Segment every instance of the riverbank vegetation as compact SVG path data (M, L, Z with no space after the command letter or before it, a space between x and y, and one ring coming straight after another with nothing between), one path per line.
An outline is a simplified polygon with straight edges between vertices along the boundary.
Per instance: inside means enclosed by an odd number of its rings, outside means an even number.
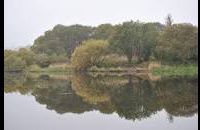
M149 69L154 71L155 74L165 74L169 75L173 74L178 75L196 74L198 68L197 64L198 60L198 27L188 23L172 23L172 19L169 14L166 19L166 24L162 24L157 22L146 23L138 21L127 21L117 25L103 24L96 27L77 25L67 26L61 25L57 25L51 30L46 31L43 35L38 37L30 48L22 48L18 50L4 50L4 71L10 72L13 71L30 71L34 72L47 71L59 72L68 71L121 71L126 70L127 72L131 72L139 67L140 68L148 69L149 64L153 62L158 62L161 66L156 69Z
M159 68L155 68L153 71L153 74L156 75L167 76L171 76L175 75L178 76L189 75L193 76L191 75L198 75L198 66L195 64L192 65L192 64L188 65L176 65L170 66L166 65Z

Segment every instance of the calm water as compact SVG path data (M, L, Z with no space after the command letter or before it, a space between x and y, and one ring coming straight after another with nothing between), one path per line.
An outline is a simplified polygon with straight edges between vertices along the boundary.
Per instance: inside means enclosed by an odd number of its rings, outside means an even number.
M6 73L4 77L4 110L5 130L86 130L198 130L198 77L186 77L156 78L153 80L149 80L148 77L124 76L105 76L95 75L91 76L82 74L64 75L38 75L10 74Z

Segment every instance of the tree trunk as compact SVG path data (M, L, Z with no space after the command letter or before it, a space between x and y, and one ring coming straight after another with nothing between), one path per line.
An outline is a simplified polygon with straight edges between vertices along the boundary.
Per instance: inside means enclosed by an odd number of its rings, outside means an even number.
M127 55L128 62L131 66L132 59L132 55Z

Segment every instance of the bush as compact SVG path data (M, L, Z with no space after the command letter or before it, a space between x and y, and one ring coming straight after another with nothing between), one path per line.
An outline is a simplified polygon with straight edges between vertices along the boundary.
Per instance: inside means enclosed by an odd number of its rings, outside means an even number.
M35 62L34 58L35 60L35 54L30 50L26 48L22 48L17 52L17 56L21 58L22 58L22 61L23 59L26 63L26 66L29 66L34 64Z
M38 65L34 64L35 65L31 65L28 67L28 71L34 71L32 72L36 71L39 72L37 71L41 71L41 69Z
M22 71L26 66L26 64L24 60L21 60L23 59L14 55L11 55L7 57L4 59L4 70L7 71Z
M36 64L40 66L42 68L43 68L47 67L51 64L50 59L46 54L37 54L35 58Z
M171 64L175 63L177 64L194 63L198 61L198 28L192 25L188 24L174 24L170 26L167 26L163 33L161 33L155 51L154 56L155 54L156 59L160 60L163 63L167 63Z
M111 54L106 56L105 56L104 60L100 65L100 67L115 67L126 66L130 66L129 62L128 64L127 62L127 58L124 56L123 56L116 54ZM134 63L133 60L132 63Z
M53 55L49 56L51 64L52 63L65 63L69 61L67 54L62 54L58 55L54 53Z
M95 65L97 66L99 65L103 62L104 58L105 54L106 56L108 46L108 42L103 40L96 40L92 39L90 40L84 41L81 46L77 47L72 55L71 61L73 66L76 70L85 70L90 67Z

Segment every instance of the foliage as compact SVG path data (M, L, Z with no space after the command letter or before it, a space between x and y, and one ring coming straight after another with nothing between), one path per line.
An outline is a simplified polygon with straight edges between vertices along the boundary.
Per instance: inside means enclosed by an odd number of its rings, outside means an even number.
M77 25L65 26L61 25L57 25L51 30L46 31L43 35L36 38L32 47L30 48L22 48L17 51L9 50L4 50L4 67L6 71L22 70L51 71L59 71L72 69L73 66L76 70L91 70L89 68L93 66L92 70L107 71L115 71L115 68L126 68L137 64L137 68L144 63L150 62L152 61L167 64L197 64L198 58L198 27L188 24L172 24L173 21L171 15L166 16L166 25L156 22L144 23L137 21L135 22L131 21L125 22L122 24L115 25L107 24L102 24L96 27ZM53 66L63 64L68 65L67 67Z
M111 24L102 24L98 26L95 30L94 36L92 38L96 39L107 40L111 39L115 33L116 31L116 26L112 26Z
M56 63L65 63L69 62L69 59L66 53L58 55L55 53L53 53L53 54L49 56L49 57L51 64Z
M173 63L177 62L181 63L196 62L198 61L198 28L192 25L188 24L174 24L170 26L167 26L166 28L159 38L155 53L155 57L159 60L163 62Z
M103 67L121 67L119 66L123 67L121 66L125 67L128 67L129 65L127 62L127 58L125 56L117 54L109 54L105 56L104 61L98 66Z
M125 22L119 27L118 27L117 31L111 40L110 39L111 44L111 48L112 48L116 51L121 53L127 56L128 62L131 63L133 57L138 57L140 61L141 60L148 60L148 59L152 52L152 50L154 47L156 40L157 32L155 27L151 24L146 24L138 22L139 21L135 22L131 21L132 22Z
M93 28L86 26L78 25L66 26L60 25L56 25L53 29L53 30L46 31L44 35L39 37L34 41L34 45L31 48L34 52L39 53L45 53L49 55L51 55L54 53L56 53L58 55L67 53L67 57L68 55L70 57L74 50L76 46L78 46L83 40L87 40L89 38L93 35Z
M22 58L18 57L16 52L14 51L5 51L4 60L4 71L21 71L25 68L26 64L24 60Z
M104 56L107 52L108 42L103 40L96 40L92 39L90 40L84 41L81 46L77 47L72 55L71 61L73 66L78 70L84 70L88 68L89 67L96 65L98 66L104 59Z
M37 72L41 71L41 68L36 64L32 65L31 65L26 69L30 72Z
M80 45L81 42L90 38L97 39L106 40L110 38L111 38L115 31L115 26L113 26L110 24L104 24L97 26L99 27L94 27L79 25L64 26L59 24L60 25L56 25L52 30L45 31L44 35L40 36L36 39L35 40L33 46L30 48L36 53L45 53L49 55L53 55L54 53L57 55L64 54L66 53L68 57L71 57L71 55L76 47Z
M153 69L153 73L154 75L169 76L176 76L191 75L198 75L198 66L196 65L182 65L174 66L170 66L164 65L166 66L162 66L158 68Z
M49 58L48 55L44 54L37 54L35 60L36 64L40 66L41 68L48 67L50 64L51 63Z
M15 67L16 63L15 65L15 60L19 66L19 63L17 62L22 62L23 66L25 66L20 69L25 69L29 71L33 71L31 70L37 71L41 70L40 67L45 68L43 67L47 67L51 64L64 63L70 62L69 61L66 55L67 54L57 55L54 53L55 54L48 56L50 55L44 54L36 54L30 50L26 48L22 48L17 51L7 50L4 51L4 62L5 62L4 66L8 72L8 70L13 70L18 69ZM17 58L16 60L14 59ZM40 66L39 68L37 67ZM13 59L13 63L12 61ZM10 57L11 56L13 57ZM14 65L13 64L14 62Z
M23 59L26 63L26 66L29 66L34 64L35 58L35 54L30 50L26 48L23 48L19 49L17 56L22 58L22 61Z

